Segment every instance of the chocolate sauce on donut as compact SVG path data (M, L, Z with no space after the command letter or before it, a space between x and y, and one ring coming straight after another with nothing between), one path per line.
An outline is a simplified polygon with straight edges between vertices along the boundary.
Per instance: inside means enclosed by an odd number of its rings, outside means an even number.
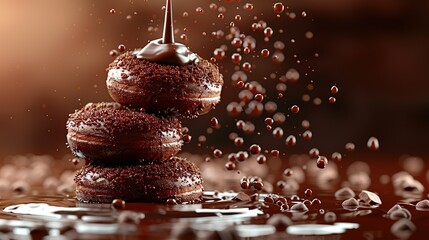
M185 45L175 42L174 38L173 21L172 4L172 0L166 0L165 16L164 25L163 37L152 41L142 49L135 52L136 58L144 59L149 61L173 65L185 65L198 60L197 55L191 52Z

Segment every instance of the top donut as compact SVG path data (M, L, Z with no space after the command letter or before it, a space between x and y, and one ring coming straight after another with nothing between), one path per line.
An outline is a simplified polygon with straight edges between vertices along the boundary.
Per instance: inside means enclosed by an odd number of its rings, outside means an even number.
M223 78L219 71L218 67L210 62L198 56L196 60L184 65L174 65L150 61L137 57L139 50L126 52L115 59L108 67L107 88L112 98L117 102L123 105L135 108L144 108L146 112L161 115L168 115L172 116L192 118L210 111L219 102L223 83Z

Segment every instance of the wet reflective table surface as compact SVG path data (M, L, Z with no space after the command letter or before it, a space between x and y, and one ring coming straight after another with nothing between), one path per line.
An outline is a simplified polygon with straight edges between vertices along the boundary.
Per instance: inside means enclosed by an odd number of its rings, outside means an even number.
M335 174L328 168L320 171L310 167L304 167L302 173L304 178L300 180L298 168L294 168L294 180L290 177L283 177L284 186L274 181L270 189L270 183L266 180L263 191L252 189L240 189L239 182L233 181L225 174L224 182L232 185L229 191L212 191L206 187L202 202L198 204L182 204L176 205L145 203L126 203L125 207L118 209L109 204L87 204L78 202L74 197L72 184L66 184L73 175L72 169L53 173L58 181L55 188L49 188L46 176L40 187L15 181L7 188L3 185L0 203L0 239L277 239L282 238L299 239L377 239L420 239L429 233L429 207L423 202L416 209L416 203L427 198L427 182L425 174L418 174L414 177L399 167L388 169L372 167L371 177L372 181L369 186L362 174L366 171L365 164L350 164L347 168L341 169L340 173L349 171L350 175ZM364 190L368 190L380 197L381 204L376 203L377 199L370 195L369 200L360 194ZM351 188L353 196L342 195L335 192L346 186ZM358 205L342 206L345 199L355 198ZM34 169L34 164L18 169ZM294 190L294 181L298 182L299 188ZM210 184L210 173L206 173L208 184ZM3 166L0 172L6 174ZM304 193L306 188L313 191ZM390 210L397 204L401 206Z

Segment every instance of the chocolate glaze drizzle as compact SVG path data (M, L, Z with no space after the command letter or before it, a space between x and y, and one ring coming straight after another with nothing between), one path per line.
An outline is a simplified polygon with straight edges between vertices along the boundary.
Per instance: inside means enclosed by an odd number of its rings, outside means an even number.
M172 7L171 0L166 0L166 5L164 22L164 26L162 42L164 44L171 44L175 42L174 37L173 20Z
M176 65L184 65L188 64L197 60L197 55L191 52L185 45L175 42L174 37L173 23L172 4L172 0L166 0L166 4L164 25L163 38L154 40L152 41L142 49L134 54L139 58L144 59L150 61L167 64Z

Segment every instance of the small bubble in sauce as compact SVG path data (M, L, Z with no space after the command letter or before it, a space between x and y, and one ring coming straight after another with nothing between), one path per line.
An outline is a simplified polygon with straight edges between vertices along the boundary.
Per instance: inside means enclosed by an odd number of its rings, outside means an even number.
M286 116L282 113L279 112L275 114L274 113L273 118L276 124L280 124L279 125L284 123L286 120Z
M126 46L124 44L120 44L118 47L118 49L120 52L124 52L126 50Z
M332 86L331 89L331 93L333 94L337 94L339 90L337 86Z
M294 113L298 113L300 109L299 108L297 105L293 105L291 108L291 112Z
M272 197L268 196L264 198L264 202L267 203L274 203L274 199Z
M222 157L223 154L221 150L217 149L216 148L213 152L213 155L218 158Z
M119 54L117 50L111 50L109 53L110 56L115 57Z
M31 187L29 183L25 181L21 180L18 180L12 184L11 188L13 192L22 193L26 193L30 191L31 189Z
M70 161L75 165L78 165L80 163L80 159L78 158L74 158Z
M210 10L215 11L219 8L218 7L217 4L213 3L212 2L209 6Z
M267 49L263 49L261 52L261 56L266 58L267 57L270 55L270 51Z
M221 60L225 58L225 54L226 55L224 50L220 48L216 48L213 53L214 57L218 60Z
M274 113L277 109L278 107L276 103L271 101L270 101L266 103L264 107L266 112L272 114L270 113Z
M248 72L252 69L252 65L248 62L244 62L246 63L243 63L242 67L244 71Z
M267 162L267 158L263 155L259 155L257 158L257 163L262 164L266 163Z
M289 135L286 139L286 145L291 147L296 145L296 137L293 135Z
M299 201L300 199L300 197L298 195L294 194L295 195L291 195L290 199L293 201Z
M306 130L303 134L303 137L308 140L312 138L312 132L310 130Z
M367 142L367 147L371 150L378 150L379 148L379 141L378 139L374 137L370 137Z
M277 3L275 3L273 7L274 12L277 13L281 13L283 12L285 8L283 4L284 3L279 2Z
M274 120L271 118L265 118L264 122L266 123L264 124L271 125L274 123Z
M121 209L125 208L126 203L125 202L123 199L114 199L112 202L112 207L116 209Z
M283 205L287 204L287 199L284 197L279 196L277 199L276 203L279 204Z
M242 46L243 42L240 38L234 38L231 43L234 47L238 47L237 48Z
M258 181L254 181L252 184L253 188L255 188L255 189L260 191L261 190L262 190L264 185L263 183Z
M317 97L318 98L314 98L313 100L313 104L317 106L320 106L318 105L322 104L322 99L321 99Z
M334 103L336 102L336 98L334 97L329 97L329 103L333 104Z
M198 138L198 142L201 143L205 143L206 141L206 136L202 135L201 134Z
M236 154L234 153L230 153L228 156L228 161L232 162L236 162L237 161Z
M242 106L238 103L236 102L232 102L227 105L227 111L230 116L238 116L243 110Z
M311 189L306 189L304 192L305 196L307 197L311 197L313 192L312 191Z
M281 51L284 50L285 46L285 43L281 41L277 41L275 42L274 42L273 46L275 50Z
M274 157L278 157L279 155L279 151L277 150L271 150L271 155Z
M345 145L345 149L349 151L354 151L355 149L355 144L353 143L348 143Z
M308 31L305 33L305 37L308 39L312 39L314 36L313 32L309 31Z
M327 166L328 162L327 158L323 156L319 156L316 162L317 167L321 169L323 169Z
M274 137L275 138L279 139L283 137L283 129L279 127L276 127L273 131L272 133Z
M240 186L242 189L246 189L249 188L250 184L249 180L245 177L243 177L240 181Z
M276 86L276 90L280 92L285 92L287 89L287 85L283 83L278 83Z
M182 137L183 142L188 143L190 142L192 138L189 134L187 134L183 135L183 139Z
M201 7L197 7L195 11L197 12L195 13L202 14L204 13L204 11Z
M340 162L342 160L342 156L341 153L335 152L333 152L331 157L333 161L334 160L336 162Z
M333 212L326 212L324 215L324 220L329 223L334 222L336 221L337 217L335 213Z
M241 62L242 58L242 57L239 53L235 53L231 55L231 59L233 63L238 64Z
M225 168L229 171L235 170L236 168L236 164L233 162L230 161L225 164Z
M255 89L255 87L251 84L253 83L246 83L245 86L246 89L250 91L254 91Z
M243 90L239 92L238 97L241 101L241 102L246 103L250 102L254 97L254 94L250 91L246 89L247 90Z
M247 115L256 117L262 115L264 107L265 106L261 103L257 101L250 101L245 112Z
M243 129L245 127L246 123L242 120L238 120L236 123L236 127L239 129Z
M238 133L234 132L230 132L228 135L229 140L230 140L234 141L236 137L237 138L238 137Z
M246 122L246 124L244 128L243 127L243 132L246 134L252 134L255 130L255 126L254 124L250 122Z
M177 205L178 204L176 200L173 198L169 198L168 200L167 198L166 204L169 205Z
M286 187L286 182L282 180L278 180L280 181L277 181L276 186L281 189L284 189L285 185Z
M272 36L274 31L273 30L272 28L268 27L264 29L264 35L267 37L271 37Z
M294 83L298 81L300 77L300 76L299 72L295 69L292 68L288 70L286 74L286 80L289 82Z
M301 122L301 126L306 129L308 129L310 126L310 122L308 120L304 120Z
M303 95L302 96L302 100L305 102L309 102L311 97L309 96L311 95L305 94Z
M316 148L312 148L311 150L310 148L309 155L310 157L315 159L319 157L319 150Z
M254 98L256 101L261 102L262 102L264 98L262 94L256 94Z
M259 154L261 152L261 148L260 146L256 144L252 144L249 149L250 153L253 154Z
M286 168L283 173L285 177L286 176L289 177L293 175L293 170L289 168Z
M244 142L244 139L242 137L238 137L234 139L234 144L237 146L242 146Z
M249 3L246 3L243 8L246 10L250 11L253 10L254 7L253 4Z
M116 10L114 9L110 9L110 11L108 11L112 14L115 14L116 12Z
M274 63L279 64L283 62L284 62L285 58L285 56L282 52L278 51L276 51L272 56L272 60Z
M248 153L244 151L239 151L237 154L237 160L241 162L245 161L248 157Z
M214 128L218 126L219 125L219 121L218 120L216 117L212 117L214 118L211 118L210 123L211 127Z

